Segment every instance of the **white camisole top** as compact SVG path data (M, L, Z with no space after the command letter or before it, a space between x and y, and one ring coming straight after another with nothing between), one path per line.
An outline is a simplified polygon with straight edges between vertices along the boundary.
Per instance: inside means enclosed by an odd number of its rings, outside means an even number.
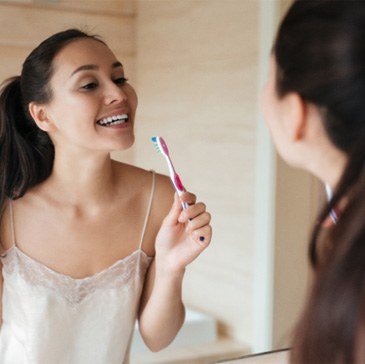
M141 248L151 208L155 186L155 175L152 170L152 185L147 213L145 219L138 250L126 257L117 261L113 265L94 275L79 280L53 270L22 252L16 245L12 209L10 205L13 245L0 258L3 265L3 296L2 301L3 321L0 333L0 364L129 364L130 345L146 272L152 260Z

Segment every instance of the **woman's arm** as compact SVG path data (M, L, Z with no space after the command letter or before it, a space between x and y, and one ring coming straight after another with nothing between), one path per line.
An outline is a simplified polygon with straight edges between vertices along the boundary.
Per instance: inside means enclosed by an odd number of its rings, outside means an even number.
M184 321L185 315L185 309L182 300L182 285L183 273L174 275L162 272L156 275L156 262L153 261L149 270L145 284L144 290L141 303L139 319L139 330L147 346L153 351L159 351L171 343L180 329Z
M195 196L186 192L180 199L191 206L182 211L181 202L176 194L171 210L165 218L157 235L155 244L156 254L147 276L141 302L139 317L139 324L140 332L147 346L153 351L161 350L173 340L184 322L185 311L182 299L182 282L186 266L194 260L209 244L211 239L210 214L205 211L205 205L201 203L195 203Z

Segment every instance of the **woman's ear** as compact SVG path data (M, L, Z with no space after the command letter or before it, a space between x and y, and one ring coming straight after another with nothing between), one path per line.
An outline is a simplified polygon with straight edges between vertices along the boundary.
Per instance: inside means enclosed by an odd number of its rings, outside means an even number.
M291 92L285 96L286 100L285 101L284 120L284 124L287 135L291 141L295 142L301 140L305 135L307 124L307 104L298 93Z
M28 107L29 112L32 117L39 128L44 131L47 132L51 131L52 127L52 124L47 115L47 110L45 105L41 104L36 104L35 102L31 102Z

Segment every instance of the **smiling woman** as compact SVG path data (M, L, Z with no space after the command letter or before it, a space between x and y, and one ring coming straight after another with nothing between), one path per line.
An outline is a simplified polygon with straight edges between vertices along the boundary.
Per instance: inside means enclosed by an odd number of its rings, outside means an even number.
M129 117L128 110L120 109L120 115L117 115L118 109L111 112L100 119L96 122L98 125L105 126L120 125L125 123L123 127L127 127L131 124L126 124L129 121ZM78 72L90 70L95 71L100 71L100 67L97 65L84 65L79 67L74 71L72 72L71 76L74 76ZM87 82L87 75L86 73L85 85L80 87L86 91L92 91L98 87L98 83L93 81L93 79ZM116 85L126 85L127 79L123 76L117 77L113 80ZM121 63L118 61L112 64L111 68L112 70L117 69L124 74L123 67ZM132 101L136 96L132 94L129 99ZM85 76L83 77L79 76L83 82Z
M51 36L34 49L24 62L21 75L5 81L0 92L0 196L1 218L0 232L2 275L2 323L0 335L0 363L128 363L131 338L136 317L139 321L140 333L148 347L156 352L171 342L181 327L184 317L181 289L185 268L208 246L211 239L210 215L193 194L186 192L178 199L167 177L111 160L109 152L128 149L134 142L134 128L137 99L136 93L125 77L123 66L102 40L75 29L70 29ZM184 211L180 202L190 205Z
M53 61L54 73L50 82L53 98L46 104L30 103L29 108L31 113L39 128L51 134L54 144L63 143L64 138L73 140L77 145L92 149L101 149L110 151L130 148L134 141L133 127L137 101L137 97L131 85L127 83L122 65L106 45L99 41L81 38L74 41L56 55ZM118 116L128 122L121 124L108 123ZM90 129L90 120L94 121L94 127Z

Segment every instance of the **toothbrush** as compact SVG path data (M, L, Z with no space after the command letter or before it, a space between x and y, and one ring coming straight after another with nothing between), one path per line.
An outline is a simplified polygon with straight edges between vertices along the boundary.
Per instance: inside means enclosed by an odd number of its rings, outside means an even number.
M334 209L332 209L329 214L332 221L335 225L337 223L338 217ZM330 201L332 198L332 191L329 185L327 184L325 184L325 187L328 201Z
M152 137L151 139L155 146L158 152L162 154L165 158L167 163L170 175L170 178L172 182L175 189L180 197L185 190L185 189L181 181L179 176L176 172L170 157L169 150L163 138L158 136L156 137ZM185 209L189 206L186 202L182 202L182 206L184 210Z

